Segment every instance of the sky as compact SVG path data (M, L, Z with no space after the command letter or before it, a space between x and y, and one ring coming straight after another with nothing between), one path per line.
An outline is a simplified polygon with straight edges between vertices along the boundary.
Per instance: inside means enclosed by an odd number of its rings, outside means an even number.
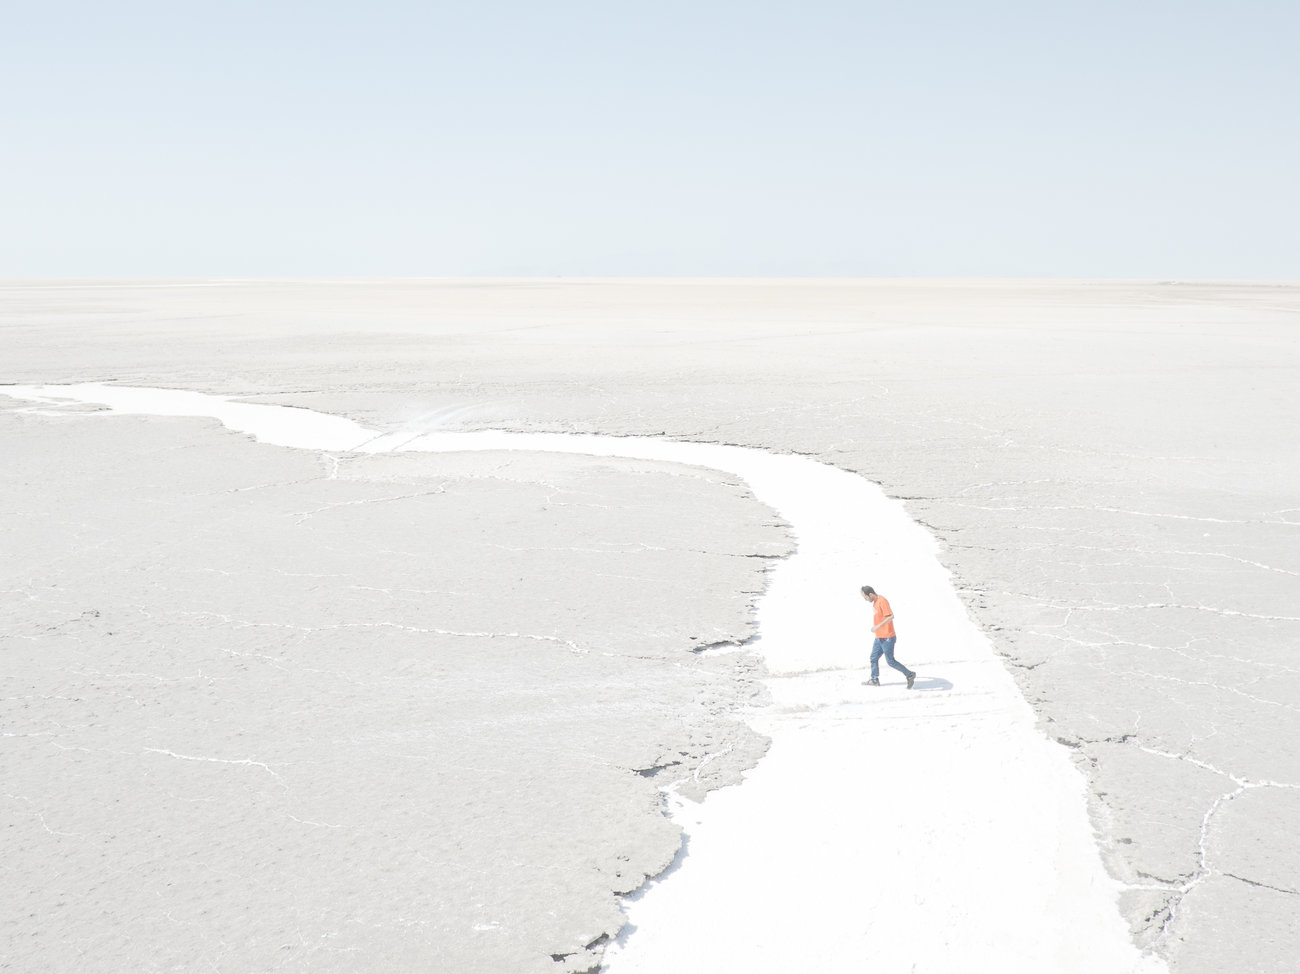
M0 55L0 277L570 276L1061 277L1300 279L1300 3L1278 2L987 2L980 0L745 2L330 2L4 0Z

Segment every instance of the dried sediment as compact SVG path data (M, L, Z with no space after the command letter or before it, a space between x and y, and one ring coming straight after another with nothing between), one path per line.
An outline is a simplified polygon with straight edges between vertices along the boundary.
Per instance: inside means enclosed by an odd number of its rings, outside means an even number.
M764 558L786 550L785 530L741 488L716 474L673 465L544 455L329 456L256 444L205 421L0 411L8 549L25 555L5 565L4 697L9 960L27 970L131 971L207 965L294 970L578 971L590 968L623 921L616 899L671 863L681 837L661 809L661 789L681 777L695 794L737 778L766 746L736 715L762 689L752 655L692 650L750 635L749 601L762 589Z
M1278 828L1280 802L1300 781L1291 744L1300 732L1300 690L1291 658L1300 630L1295 592L1300 441L1286 419L1300 411L1294 326L1300 295L1295 285L1110 282L516 282L509 287L414 281L337 283L328 288L253 282L208 289L14 292L3 310L10 381L53 382L104 378L238 395L344 414L375 426L495 427L671 436L810 454L878 482L936 535L966 604L990 634L1049 734L1071 748L1089 777L1099 841L1116 877L1134 885L1124 902L1138 938L1168 955L1176 972L1214 970L1229 949L1236 970L1274 970L1272 950L1296 951L1293 882L1215 854L1215 842L1244 843ZM1238 805L1238 781L1278 799ZM200 314L217 323L204 333L176 323ZM1131 822L1149 813L1155 824L1139 831Z

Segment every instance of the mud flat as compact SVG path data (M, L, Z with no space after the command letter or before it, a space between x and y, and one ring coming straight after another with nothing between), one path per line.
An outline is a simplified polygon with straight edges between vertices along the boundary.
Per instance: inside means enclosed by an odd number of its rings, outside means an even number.
M1288 834L1300 773L1287 743L1296 736L1298 676L1289 654L1296 637L1296 433L1282 418L1297 413L1296 288L1282 285L1012 284L825 282L341 282L184 287L7 286L2 293L6 381L34 383L97 380L198 390L341 413L380 431L485 427L655 435L807 453L877 481L933 532L961 595L1035 710L1039 724L1086 773L1093 825L1137 942L1169 958L1172 971L1276 970L1293 954L1298 871ZM191 752L156 741L169 765L227 771L283 770L260 754ZM746 598L727 594L761 589L761 573L747 565L749 581L696 591L723 616L715 630L743 637ZM52 417L18 417L22 444L40 474L54 457L91 452L92 442L32 452L28 433L45 437ZM95 538L94 514L70 524L57 558ZM783 546L781 530L740 492L765 545ZM923 672L945 655L918 639L903 658ZM23 619L40 604L24 581L12 586ZM744 690L727 692L712 720L735 714ZM587 904L573 915L599 916L592 900L567 892L559 902ZM74 831L29 815L35 835ZM756 691L755 673L721 679ZM584 961L558 946L556 968ZM371 504L347 504L337 512L374 514ZM79 644L103 646L110 637L96 632ZM171 463L202 453L167 450ZM60 728L82 723L54 714Z

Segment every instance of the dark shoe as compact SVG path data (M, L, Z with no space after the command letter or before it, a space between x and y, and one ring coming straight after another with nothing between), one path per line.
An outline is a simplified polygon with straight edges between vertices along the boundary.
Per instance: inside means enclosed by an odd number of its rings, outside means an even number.
M907 676L907 689L912 689L915 681L916 675L915 673L912 673Z
M864 685L873 686L879 686L879 679L872 679L867 681L864 681Z

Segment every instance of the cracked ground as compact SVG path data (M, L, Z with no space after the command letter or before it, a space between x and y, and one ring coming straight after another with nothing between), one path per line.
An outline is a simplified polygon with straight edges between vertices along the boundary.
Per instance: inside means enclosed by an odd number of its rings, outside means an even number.
M1300 945L1294 919L1300 882L1294 831L1297 767L1300 532L1298 288L1290 285L1110 283L812 282L529 282L506 288L411 281L310 288L259 282L198 290L10 292L2 308L8 382L102 380L197 390L320 409L384 429L485 427L670 436L807 453L881 483L933 532L966 605L991 637L1049 736L1069 748L1090 782L1092 817L1107 865L1127 888L1122 905L1137 940L1167 957L1175 974L1286 970ZM303 523L368 510L352 496L328 496L291 507ZM378 507L436 502L437 481L375 491ZM441 627L462 632L496 632L489 614ZM222 315L212 331L197 332L178 323L196 313ZM75 627L88 605L67 604L55 622ZM658 753L632 763L644 770L676 759ZM707 643L745 636L739 633L695 634ZM943 647L913 647L919 663ZM84 526L76 536L89 547L100 542ZM152 755L191 770L214 767Z
M661 811L659 786L685 776L696 793L733 781L766 744L732 714L760 690L751 657L691 650L750 634L749 601L762 587L765 561L747 556L786 550L783 527L733 483L676 465L525 455L330 457L260 445L198 421L37 414L2 411L6 547L5 610L0 636L6 906L0 915L5 963L23 970L156 971L182 969L586 971L624 921L616 899L671 862L681 837Z

